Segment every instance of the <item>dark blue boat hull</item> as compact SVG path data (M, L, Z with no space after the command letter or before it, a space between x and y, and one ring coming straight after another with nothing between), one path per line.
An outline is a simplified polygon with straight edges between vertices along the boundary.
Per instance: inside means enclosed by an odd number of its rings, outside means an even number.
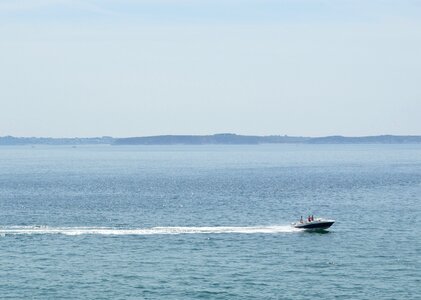
M334 224L334 221L326 221L328 222L324 222L318 223L320 222L314 223L313 223L297 224L296 223L295 228L305 229L320 230L328 229L330 227Z

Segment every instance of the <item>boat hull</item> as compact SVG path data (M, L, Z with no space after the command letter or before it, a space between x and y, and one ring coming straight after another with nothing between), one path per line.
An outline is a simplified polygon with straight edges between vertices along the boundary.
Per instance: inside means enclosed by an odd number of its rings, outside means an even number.
M323 230L327 229L332 226L335 222L334 220L328 220L324 221L317 221L302 223L295 223L294 226L296 228L310 230Z

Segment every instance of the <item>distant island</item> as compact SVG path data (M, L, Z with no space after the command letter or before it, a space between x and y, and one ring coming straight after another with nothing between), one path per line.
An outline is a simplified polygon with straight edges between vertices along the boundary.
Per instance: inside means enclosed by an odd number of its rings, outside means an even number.
M384 135L376 136L352 137L337 136L315 137L307 137L280 135L260 136L239 135L228 133L223 134L205 135L168 135L121 138L115 138L107 136L90 138L56 138L34 137L18 137L8 136L0 137L0 146L15 145L118 145L205 145L209 144L222 145L246 145L269 144L368 144L421 144L421 136Z

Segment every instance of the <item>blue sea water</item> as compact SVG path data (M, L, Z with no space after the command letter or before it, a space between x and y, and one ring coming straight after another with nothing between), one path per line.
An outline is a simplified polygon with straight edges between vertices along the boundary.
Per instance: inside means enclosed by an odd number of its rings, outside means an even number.
M39 146L0 147L0 299L336 299L421 299L421 145L255 145L251 146L85 146L81 147ZM292 229L289 224L308 214L336 219L337 223L326 233L309 233Z

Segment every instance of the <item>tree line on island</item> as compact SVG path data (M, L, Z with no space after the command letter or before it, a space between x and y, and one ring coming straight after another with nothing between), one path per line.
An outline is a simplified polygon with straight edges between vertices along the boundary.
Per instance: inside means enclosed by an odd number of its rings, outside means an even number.
M61 138L39 137L18 137L8 136L0 137L0 145L207 145L211 144L220 145L246 145L269 144L334 144L417 144L421 143L421 136L413 135L387 135L354 137L336 136L316 137L309 137L278 135L262 136L244 135L240 135L228 133L223 134L205 135L166 135L122 138L115 138L108 136L88 138Z

